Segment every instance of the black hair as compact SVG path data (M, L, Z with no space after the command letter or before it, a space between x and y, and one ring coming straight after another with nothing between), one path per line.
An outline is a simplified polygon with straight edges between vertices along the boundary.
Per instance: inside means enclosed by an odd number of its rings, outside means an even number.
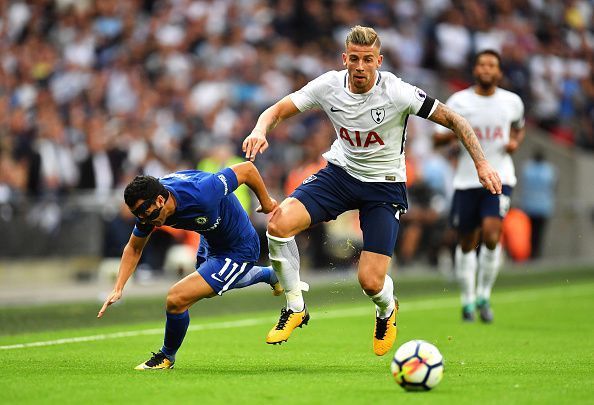
M133 207L139 199L146 200L156 198L161 194L164 198L168 198L168 192L164 186L160 183L158 179L152 176L140 175L134 178L126 187L124 191L124 198L125 202L129 207Z
M496 51L492 49L486 49L477 53L474 57L473 64L473 68L477 65L479 58L484 55L489 55L493 56L497 59L500 71L501 69L502 71L502 62L501 55Z

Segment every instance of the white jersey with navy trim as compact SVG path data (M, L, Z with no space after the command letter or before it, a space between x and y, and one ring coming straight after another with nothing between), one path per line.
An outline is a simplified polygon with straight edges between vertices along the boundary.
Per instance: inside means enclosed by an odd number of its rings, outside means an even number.
M317 107L325 111L333 124L337 137L330 149L323 155L326 160L345 169L353 177L365 182L406 182L404 146L406 135L406 125L409 114L417 115L426 118L432 114L438 103L435 99L427 96L424 91L405 82L390 72L376 72L374 88L363 94L354 94L348 88L348 71L344 70L328 72L311 81L301 89L291 94L290 98L301 112Z
M491 96L483 96L476 94L473 87L454 93L445 104L468 120L478 138L486 158L494 169L498 172L503 185L515 186L517 181L511 156L506 152L505 147L510 141L510 130L512 126L519 129L524 126L524 106L520 97L515 93L499 88ZM467 152L463 151L460 156L453 181L455 189L482 188L472 159ZM435 130L440 133L444 133L450 130L438 125Z

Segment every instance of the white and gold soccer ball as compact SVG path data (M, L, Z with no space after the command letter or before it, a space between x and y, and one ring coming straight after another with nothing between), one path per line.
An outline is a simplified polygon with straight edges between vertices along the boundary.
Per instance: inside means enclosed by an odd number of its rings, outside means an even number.
M443 357L439 351L434 345L422 340L412 340L401 345L396 351L391 364L391 370L396 382L407 391L418 391L429 390L438 385L443 376L444 366Z

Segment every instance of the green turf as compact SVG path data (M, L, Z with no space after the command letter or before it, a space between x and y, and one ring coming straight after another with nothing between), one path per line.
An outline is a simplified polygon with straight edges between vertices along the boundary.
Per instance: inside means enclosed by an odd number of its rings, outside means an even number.
M427 288L431 293L420 295L401 293L400 333L398 343L419 338L434 342L443 353L447 365L443 381L434 391L408 394L394 383L389 372L390 357L378 358L371 351L371 334L373 327L372 307L362 294L343 293L346 299L336 299L336 289L313 289L310 304L312 319L308 327L297 330L288 343L278 346L265 345L263 339L274 318L276 301L266 301L266 310L223 314L206 318L199 317L200 308L194 308L192 327L200 329L190 331L178 356L176 369L163 372L139 372L131 369L160 345L162 322L120 324L97 323L92 327L0 336L0 346L65 338L156 328L154 334L41 347L1 350L0 386L3 403L161 403L165 402L184 403L373 404L418 403L460 404L590 403L593 396L594 344L591 311L594 306L594 280L584 277L572 282L551 276L550 280L538 284L510 283L496 290L493 299L497 319L493 325L463 324L459 319L458 297L454 292ZM244 299L240 293L236 298L226 297L219 302L219 306ZM231 323L239 320L253 322L251 326L235 327ZM115 312L126 309L122 306L110 309Z
M95 317L102 303L94 299L85 302L45 305L0 307L0 336L72 328L92 327L98 325L126 325L132 323L160 321L164 313L165 296L161 295L153 297L139 298L128 298L125 294L122 301L108 310L108 314L99 324ZM515 268L500 275L497 281L496 290L504 290L526 286L573 284L594 279L594 267L562 268L551 271L544 271L528 266ZM264 310L278 307L279 299L271 296L265 288L251 288L228 292L224 297L201 301L192 311L196 316L233 314L239 312ZM317 307L356 302L366 302L354 274L328 271L335 281L329 284L320 286L314 285L307 295L307 302ZM396 290L400 298L404 300L429 294L447 295L458 290L456 285L437 274L428 274L418 275L405 272L392 277L396 280Z

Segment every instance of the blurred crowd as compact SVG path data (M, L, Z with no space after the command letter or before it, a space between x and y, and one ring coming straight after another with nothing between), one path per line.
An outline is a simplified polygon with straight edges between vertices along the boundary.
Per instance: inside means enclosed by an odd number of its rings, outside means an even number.
M238 0L38 0L18 1L0 0L0 204L24 197L60 197L83 189L101 196L113 194L138 173L160 176L172 171L207 165L213 169L241 155L241 144L263 109L327 70L342 69L341 55L347 30L355 24L374 26L382 39L385 68L444 100L454 91L471 84L470 62L475 52L489 47L502 53L506 79L504 86L522 96L530 122L547 130L553 139L594 152L594 14L591 0L368 0ZM288 121L270 134L270 149L256 160L267 184L275 195L282 198L300 176L318 166L320 153L327 149L335 135L323 114L313 112ZM449 174L455 157L451 151L434 151L429 138L431 127L418 120L410 123L407 147L410 183L418 207L431 206L439 213L445 211L451 190ZM420 223L434 223L433 218L421 212ZM413 240L422 238L413 228ZM220 157L221 147L228 156Z

